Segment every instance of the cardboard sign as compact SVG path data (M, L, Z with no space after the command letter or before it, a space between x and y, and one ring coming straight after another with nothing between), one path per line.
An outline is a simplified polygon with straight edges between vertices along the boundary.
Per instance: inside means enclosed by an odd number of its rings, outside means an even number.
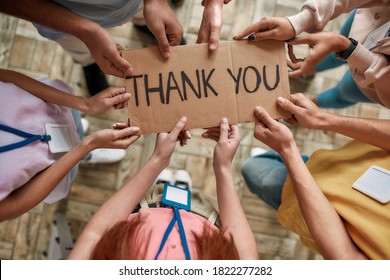
M125 51L122 56L132 65L135 70L134 74L125 78L126 90L132 94L129 104L129 113L130 125L140 127L140 134L146 134L171 131L182 115L187 117L186 129L211 127L219 125L222 117L227 117L230 124L235 124L247 122L255 122L254 108L259 105L265 108L273 118L287 117L291 114L279 108L276 104L276 99L279 95L289 99L290 92L284 42L277 41L250 42L246 40L240 41L228 41L220 42L218 49L214 52L209 52L207 44L190 45L171 47L171 57L167 59L162 58L157 47Z

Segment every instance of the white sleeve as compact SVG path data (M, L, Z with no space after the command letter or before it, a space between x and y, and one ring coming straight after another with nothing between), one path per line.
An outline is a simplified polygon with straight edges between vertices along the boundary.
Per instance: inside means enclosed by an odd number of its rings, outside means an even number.
M387 4L390 3L390 0L309 0L303 4L301 12L295 15L287 17L290 21L295 30L297 36L304 31L312 33L315 32L322 31L326 24L331 20L335 18L344 13L347 13L356 8L365 7L369 7Z
M367 49L359 43L357 47L347 60L348 64L353 67L352 73L355 81L362 89L367 88L375 91L378 98L381 104L390 107L390 89L389 85L390 75L390 62L385 54L379 53L375 53Z

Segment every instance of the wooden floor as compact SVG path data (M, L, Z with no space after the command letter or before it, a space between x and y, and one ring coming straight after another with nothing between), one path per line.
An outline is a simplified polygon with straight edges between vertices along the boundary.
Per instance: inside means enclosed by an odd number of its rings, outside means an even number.
M40 204L32 210L18 218L0 224L0 259L47 259L49 242L53 220L53 212L62 208L66 213L73 239L76 240L83 227L97 208L137 170L147 160L153 149L155 136L151 135L141 138L127 150L126 158L117 164L109 164L81 165L77 176L72 185L71 192L67 199L51 205ZM65 81L73 87L77 95L87 96L81 66L73 63L71 58L56 44L39 36L31 23L0 14L0 67L19 71L33 77L44 76ZM283 228L275 218L276 212L249 192L240 173L240 167L243 161L249 157L252 147L265 146L253 138L253 124L240 125L242 141L233 164L235 182L239 191L244 209L257 240L261 259L321 259L321 257L302 246L296 235ZM244 1L233 1L224 7L224 24L221 35L221 40L229 40L248 25L264 16L285 16L295 14L300 10L303 0L246 0ZM212 168L212 156L214 142L200 138L201 130L193 130L193 138L186 147L177 147L170 164L172 170L185 169L190 173L195 188L199 189L211 196L215 196L215 180ZM301 127L291 127L301 151L309 154L317 149L338 147L346 142L349 138L333 133L309 130ZM303 92L309 95L314 95L335 85L346 68L341 68L316 75L313 80L290 79L291 93ZM183 26L188 45L196 42L197 32L202 16L202 9L199 0L185 0L185 4L175 11ZM116 41L127 49L143 47L155 44L153 39L139 32L129 23L110 30ZM390 118L390 111L376 105L360 104L337 112L344 115L378 118ZM99 116L84 116L91 122L90 132L103 128L110 127L112 123L127 119L127 110L119 111L111 110ZM338 31L345 17L341 17L327 26L328 30ZM123 80L113 77L108 77L111 85L123 86ZM297 48L297 53L304 56L305 48Z

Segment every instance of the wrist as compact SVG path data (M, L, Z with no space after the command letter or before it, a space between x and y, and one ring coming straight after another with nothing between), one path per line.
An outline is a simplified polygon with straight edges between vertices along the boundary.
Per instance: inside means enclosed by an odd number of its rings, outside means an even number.
M312 127L312 129L323 130L327 131L328 130L334 125L337 116L323 112L322 111L320 116L316 118L316 123L314 127Z
M334 51L337 53L343 52L344 51L350 46L351 42L347 37L340 35L339 35L335 38L337 38L335 41L336 43L334 47Z
M337 128L338 126L339 119L341 118L340 116L329 114L327 114L326 119L327 120L323 119L325 120L321 122L318 122L322 124L318 127L318 129L326 131L334 131L334 128Z
M89 113L90 111L90 104L89 106L88 98L86 98L79 96L73 96L76 98L74 104L75 104L74 109L75 109L81 112L85 113Z
M214 160L213 164L213 168L215 173L222 172L222 173L231 172L231 163L225 163L215 162Z
M303 32L306 31L306 32L310 32L314 31L312 26L315 26L315 20L314 13L311 9L307 8L304 7L301 12L297 14L292 16L288 16L287 18L289 21L295 32L295 36L297 36Z
M293 139L286 143L283 143L278 151L277 151L283 158L289 155L296 150L297 150L297 147L294 140Z
M336 53L335 55L336 59L344 61L348 59L350 55L354 52L358 44L358 42L352 38L347 38L341 35L339 35L337 40L337 43L334 49Z
M153 153L149 160L151 164L156 165L162 168L163 169L168 167L170 162L170 158L164 157L165 156L160 156L154 153Z
M85 153L88 153L98 148L99 148L94 142L94 134L89 134L91 135L86 136L80 143L81 148L87 152Z

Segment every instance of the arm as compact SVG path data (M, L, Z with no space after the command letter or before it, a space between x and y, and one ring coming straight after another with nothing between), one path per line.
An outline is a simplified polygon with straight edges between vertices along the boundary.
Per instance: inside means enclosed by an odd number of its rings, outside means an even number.
M155 149L151 157L146 163L130 180L101 206L86 225L76 243L68 259L89 259L91 253L96 243L101 237L103 233L117 223L127 219L137 205L145 195L161 171L168 166L172 154L174 150L176 141L186 122L186 118L184 116L177 124L175 128L169 133L161 133L158 135Z
M108 32L98 24L82 17L75 13L51 1L43 0L23 0L17 1L7 0L3 0L0 8L0 12L8 14L50 27L57 30L70 34L78 38L85 43L97 63L106 74L111 74L120 77L127 75L131 75L133 70L131 66L126 60L121 57L117 46Z
M322 192L314 180L304 163L297 148L291 132L287 127L272 119L262 107L256 107L255 113L259 121L256 123L255 132L255 138L263 142L280 154L283 158L293 184L294 188L303 217L313 238L319 247L321 253L325 259L367 259L367 256L358 249L353 242L342 220Z
M209 43L209 50L212 51L216 50L218 48L219 38L220 33L223 23L223 18L222 11L223 5L231 1L217 0L203 0L202 4L204 8L203 16L200 28L198 34L197 43Z
M92 97L86 98L81 97L66 93L60 90L50 86L17 72L9 70L0 69L0 81L12 83L20 88L41 99L46 102L75 109L85 113L94 114L103 113L113 106L116 108L123 108L126 104L130 97L130 94L125 92L125 88L119 88L111 87Z
M390 77L390 62L386 55L379 53L375 53L369 50L359 43L353 53L348 57L347 62L353 69L352 73L355 81L360 86L364 88L369 88L375 92L368 97L389 108L390 106L390 90L388 84ZM293 71L289 73L289 77L299 76L314 68L328 53L333 52L339 53L347 49L351 43L349 39L339 34L331 32L320 32L305 36L299 37L289 42L289 55L292 61L287 63ZM296 59L292 49L292 45L298 45L301 44L307 44L310 49L309 55L304 59Z
M97 148L112 148L125 149L139 138L139 136L134 136L139 129L135 127L130 127L119 130L108 129L96 132L88 136L79 144L73 148L52 165L32 178L31 180L10 194L10 195L0 202L0 221L15 218L30 210L41 202L56 186L73 167L89 152Z
M297 94L291 95L290 101L280 97L277 100L277 105L286 110L292 112L294 118L285 120L291 124L299 123L307 128L321 130L336 132L381 148L386 150L390 150L390 132L388 128L390 123L390 120L370 119L355 118L333 115L320 110L311 100L302 94Z
M258 41L268 39L273 39L286 41L291 39L305 31L308 32L316 32L321 31L328 22L343 13L346 13L358 7L364 7L368 5L384 5L389 0L353 0L349 1L343 0L329 0L325 1L319 0L310 0L305 2L300 13L287 17L264 17L258 22L250 26L234 38L237 39L241 39L252 34L252 39Z
M296 36L300 34L305 31L311 33L322 31L327 23L331 20L335 18L344 13L347 13L357 8L361 8L373 6L386 5L388 2L388 0L329 0L325 1L319 0L309 0L303 4L301 12L293 16L287 17L294 29L296 34Z
M234 183L231 170L231 164L239 144L240 140L239 130L237 125L230 125L231 131L230 133L227 119L223 118L220 127L210 129L201 136L218 141L214 151L214 160L213 165L216 178L217 192L217 196L221 225L221 229L226 231L227 234L231 234L235 243L240 259L258 259L258 251L255 238L247 220L246 216L242 208Z

